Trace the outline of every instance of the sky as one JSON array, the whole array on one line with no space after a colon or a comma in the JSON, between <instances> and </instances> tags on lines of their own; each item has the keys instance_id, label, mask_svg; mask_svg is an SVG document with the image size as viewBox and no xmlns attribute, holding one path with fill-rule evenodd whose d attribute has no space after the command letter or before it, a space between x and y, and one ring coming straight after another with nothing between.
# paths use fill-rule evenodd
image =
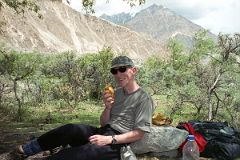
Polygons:
<instances>
[{"instance_id":1,"label":"sky","mask_svg":"<svg viewBox=\"0 0 240 160\"><path fill-rule=\"evenodd\" d=\"M226 34L240 33L240 0L146 0L146 3L144 5L133 7L131 8L129 4L127 4L126 0L96 0L95 8L95 16L99 16L104 13L108 15L116 14L124 12L133 14L139 11L148 7L153 4L161 5L173 11L177 14L182 16L186 18L194 23L199 25L215 34L219 34L219 32ZM82 11L81 6L81 0L69 0L72 7L78 11Z\"/></svg>"}]
</instances>

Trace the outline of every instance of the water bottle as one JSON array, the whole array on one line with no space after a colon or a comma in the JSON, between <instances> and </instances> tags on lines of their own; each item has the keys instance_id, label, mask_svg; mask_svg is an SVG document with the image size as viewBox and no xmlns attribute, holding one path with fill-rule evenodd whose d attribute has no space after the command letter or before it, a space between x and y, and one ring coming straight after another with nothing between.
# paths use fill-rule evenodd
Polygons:
<instances>
[{"instance_id":1,"label":"water bottle","mask_svg":"<svg viewBox=\"0 0 240 160\"><path fill-rule=\"evenodd\" d=\"M194 135L188 135L186 144L184 146L182 151L183 155L183 156L182 160L199 160L199 155L200 155L198 146L195 140L195 139Z\"/></svg>"}]
</instances>

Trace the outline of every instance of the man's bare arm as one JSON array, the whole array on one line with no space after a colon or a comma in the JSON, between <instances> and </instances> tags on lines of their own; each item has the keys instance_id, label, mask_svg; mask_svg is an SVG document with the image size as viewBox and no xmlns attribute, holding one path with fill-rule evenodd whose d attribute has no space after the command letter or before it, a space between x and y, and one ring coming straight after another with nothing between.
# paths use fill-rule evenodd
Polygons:
<instances>
[{"instance_id":1,"label":"man's bare arm","mask_svg":"<svg viewBox=\"0 0 240 160\"><path fill-rule=\"evenodd\" d=\"M116 139L118 144L126 143L130 143L134 142L143 138L145 132L141 130L137 129L136 130L130 131L129 132L118 135L115 135L115 139Z\"/></svg>"},{"instance_id":2,"label":"man's bare arm","mask_svg":"<svg viewBox=\"0 0 240 160\"><path fill-rule=\"evenodd\" d=\"M145 132L137 129L136 130L130 131L129 132L118 135L115 135L115 139L117 140L117 144L128 143L130 143L134 142L143 138ZM89 137L89 141L93 144L95 144L101 146L109 144L111 144L113 139L112 140L112 136L96 135L94 135Z\"/></svg>"},{"instance_id":3,"label":"man's bare arm","mask_svg":"<svg viewBox=\"0 0 240 160\"><path fill-rule=\"evenodd\" d=\"M109 110L106 106L100 117L100 125L103 126L105 125L110 118L110 108Z\"/></svg>"}]
</instances>

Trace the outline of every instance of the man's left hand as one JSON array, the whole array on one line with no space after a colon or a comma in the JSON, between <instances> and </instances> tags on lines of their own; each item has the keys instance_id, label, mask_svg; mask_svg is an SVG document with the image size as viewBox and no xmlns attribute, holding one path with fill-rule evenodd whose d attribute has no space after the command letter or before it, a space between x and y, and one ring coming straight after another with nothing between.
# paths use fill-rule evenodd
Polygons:
<instances>
[{"instance_id":1,"label":"man's left hand","mask_svg":"<svg viewBox=\"0 0 240 160\"><path fill-rule=\"evenodd\" d=\"M94 136L90 136L89 139L90 143L93 144L100 146L104 146L105 145L113 143L112 142L112 136L97 135L92 135Z\"/></svg>"}]
</instances>

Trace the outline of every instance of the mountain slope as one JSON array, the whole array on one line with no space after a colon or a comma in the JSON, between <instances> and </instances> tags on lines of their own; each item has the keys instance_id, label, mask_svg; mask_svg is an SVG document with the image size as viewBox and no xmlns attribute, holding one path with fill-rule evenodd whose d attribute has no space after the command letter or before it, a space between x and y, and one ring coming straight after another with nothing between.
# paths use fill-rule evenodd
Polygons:
<instances>
[{"instance_id":1,"label":"mountain slope","mask_svg":"<svg viewBox=\"0 0 240 160\"><path fill-rule=\"evenodd\" d=\"M157 41L124 27L105 21L93 16L82 15L59 1L44 0L42 1L38 1L44 19L39 19L32 11L25 11L24 16L15 14L13 10L4 5L0 12L0 21L6 24L0 27L0 42L5 44L13 49L23 51L30 51L51 52L76 51L80 54L97 52L104 47L112 47L113 50L117 52L126 52L133 58L139 58L143 59L157 53L158 56L164 56L163 45Z\"/></svg>"}]
</instances>

